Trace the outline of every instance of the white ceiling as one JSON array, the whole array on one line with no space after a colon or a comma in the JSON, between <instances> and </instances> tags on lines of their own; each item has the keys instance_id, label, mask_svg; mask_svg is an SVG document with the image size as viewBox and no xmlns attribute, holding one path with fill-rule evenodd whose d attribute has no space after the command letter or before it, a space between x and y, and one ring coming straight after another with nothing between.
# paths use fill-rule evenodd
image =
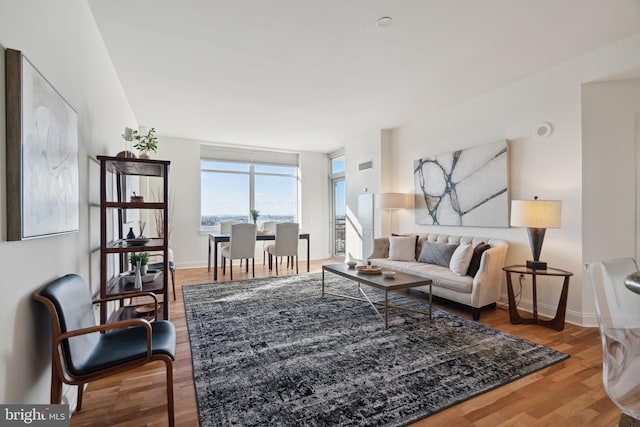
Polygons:
<instances>
[{"instance_id":1,"label":"white ceiling","mask_svg":"<svg viewBox=\"0 0 640 427\"><path fill-rule=\"evenodd\" d=\"M371 129L395 128L415 118L488 92L585 53L640 32L640 0L211 0L88 0L94 17L139 123L156 127L161 135L253 146L326 152L339 148L350 138ZM376 20L384 15L394 18L391 27L377 28Z\"/></svg>"}]
</instances>

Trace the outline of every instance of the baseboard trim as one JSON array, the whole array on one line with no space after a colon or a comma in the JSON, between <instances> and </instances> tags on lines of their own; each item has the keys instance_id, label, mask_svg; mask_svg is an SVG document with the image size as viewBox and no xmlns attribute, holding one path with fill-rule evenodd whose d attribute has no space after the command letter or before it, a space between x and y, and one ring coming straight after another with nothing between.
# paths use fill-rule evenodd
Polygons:
<instances>
[{"instance_id":1,"label":"baseboard trim","mask_svg":"<svg viewBox=\"0 0 640 427\"><path fill-rule=\"evenodd\" d=\"M598 325L597 318L595 313L583 313L576 311L567 309L565 317L565 322L574 325L584 327L597 327ZM538 314L543 317L552 318L556 315L557 306L553 306L548 304L544 304L538 303ZM533 313L533 304L532 300L522 299L518 305L518 310L529 313ZM502 294L498 306L507 310L509 309L507 294Z\"/></svg>"}]
</instances>

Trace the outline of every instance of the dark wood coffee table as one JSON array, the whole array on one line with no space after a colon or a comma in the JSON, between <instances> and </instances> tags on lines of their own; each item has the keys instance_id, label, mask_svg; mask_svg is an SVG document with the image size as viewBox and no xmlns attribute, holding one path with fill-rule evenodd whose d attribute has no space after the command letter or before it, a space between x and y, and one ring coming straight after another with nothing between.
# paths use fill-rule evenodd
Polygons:
<instances>
[{"instance_id":1,"label":"dark wood coffee table","mask_svg":"<svg viewBox=\"0 0 640 427\"><path fill-rule=\"evenodd\" d=\"M432 319L432 280L422 277L404 273L397 272L393 278L386 278L381 274L363 274L358 272L355 268L351 269L345 264L330 264L322 266L322 296L329 295L355 300L368 302L384 323L385 329L388 329L388 314L390 308L427 315ZM388 296L389 291L408 289L426 285L429 285L429 308L428 312L418 310L407 307L394 305L389 305ZM356 281L358 284L358 290L364 298L359 298L325 291L325 271ZM384 302L372 301L364 291L361 285L366 285L384 291ZM384 317L376 307L376 305L384 306Z\"/></svg>"}]
</instances>

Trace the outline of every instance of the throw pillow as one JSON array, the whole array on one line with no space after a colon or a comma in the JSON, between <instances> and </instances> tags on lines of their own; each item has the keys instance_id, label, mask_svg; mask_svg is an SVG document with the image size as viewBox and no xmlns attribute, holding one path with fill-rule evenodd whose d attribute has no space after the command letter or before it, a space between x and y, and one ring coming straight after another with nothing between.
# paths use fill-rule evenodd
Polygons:
<instances>
[{"instance_id":1,"label":"throw pillow","mask_svg":"<svg viewBox=\"0 0 640 427\"><path fill-rule=\"evenodd\" d=\"M428 242L424 242L422 248L418 261L420 262L438 265L445 267L449 267L451 258L458 245L456 244L432 243Z\"/></svg>"},{"instance_id":2,"label":"throw pillow","mask_svg":"<svg viewBox=\"0 0 640 427\"><path fill-rule=\"evenodd\" d=\"M417 251L417 247L419 236L416 234L406 233L408 234L402 234L392 233L392 236L400 236L404 237L415 236L414 256L414 262L419 255L420 254L415 251Z\"/></svg>"},{"instance_id":3,"label":"throw pillow","mask_svg":"<svg viewBox=\"0 0 640 427\"><path fill-rule=\"evenodd\" d=\"M407 237L401 236L393 236L389 238L390 247L389 252L389 259L396 261L415 261L415 237L411 236Z\"/></svg>"},{"instance_id":4,"label":"throw pillow","mask_svg":"<svg viewBox=\"0 0 640 427\"><path fill-rule=\"evenodd\" d=\"M490 245L481 242L474 248L472 256L467 272L468 276L474 277L478 271L480 267L480 263L481 259L483 253L490 248Z\"/></svg>"},{"instance_id":5,"label":"throw pillow","mask_svg":"<svg viewBox=\"0 0 640 427\"><path fill-rule=\"evenodd\" d=\"M460 244L455 250L450 260L449 268L455 273L460 276L463 276L467 274L468 269L473 253L473 248L471 244Z\"/></svg>"}]
</instances>

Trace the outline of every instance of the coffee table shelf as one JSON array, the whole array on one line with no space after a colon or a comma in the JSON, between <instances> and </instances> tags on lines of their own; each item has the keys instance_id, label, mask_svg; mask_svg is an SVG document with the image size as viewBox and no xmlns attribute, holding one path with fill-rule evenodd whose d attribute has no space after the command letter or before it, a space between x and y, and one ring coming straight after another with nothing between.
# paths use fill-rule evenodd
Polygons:
<instances>
[{"instance_id":1,"label":"coffee table shelf","mask_svg":"<svg viewBox=\"0 0 640 427\"><path fill-rule=\"evenodd\" d=\"M387 278L380 274L359 274L356 268L350 268L345 264L329 264L322 267L322 296L329 295L354 300L368 302L376 313L382 320L386 329L388 329L388 317L389 309L396 309L421 314L428 315L430 321L432 317L432 280L426 278L405 273L397 272L393 278ZM429 308L428 312L414 309L409 307L389 304L388 293L391 291L414 288L420 286L429 286ZM325 271L350 279L358 283L358 290L362 297L361 298L325 291ZM361 285L369 286L384 291L384 302L374 301L370 299L363 289ZM384 316L378 309L376 305L384 307Z\"/></svg>"}]
</instances>

